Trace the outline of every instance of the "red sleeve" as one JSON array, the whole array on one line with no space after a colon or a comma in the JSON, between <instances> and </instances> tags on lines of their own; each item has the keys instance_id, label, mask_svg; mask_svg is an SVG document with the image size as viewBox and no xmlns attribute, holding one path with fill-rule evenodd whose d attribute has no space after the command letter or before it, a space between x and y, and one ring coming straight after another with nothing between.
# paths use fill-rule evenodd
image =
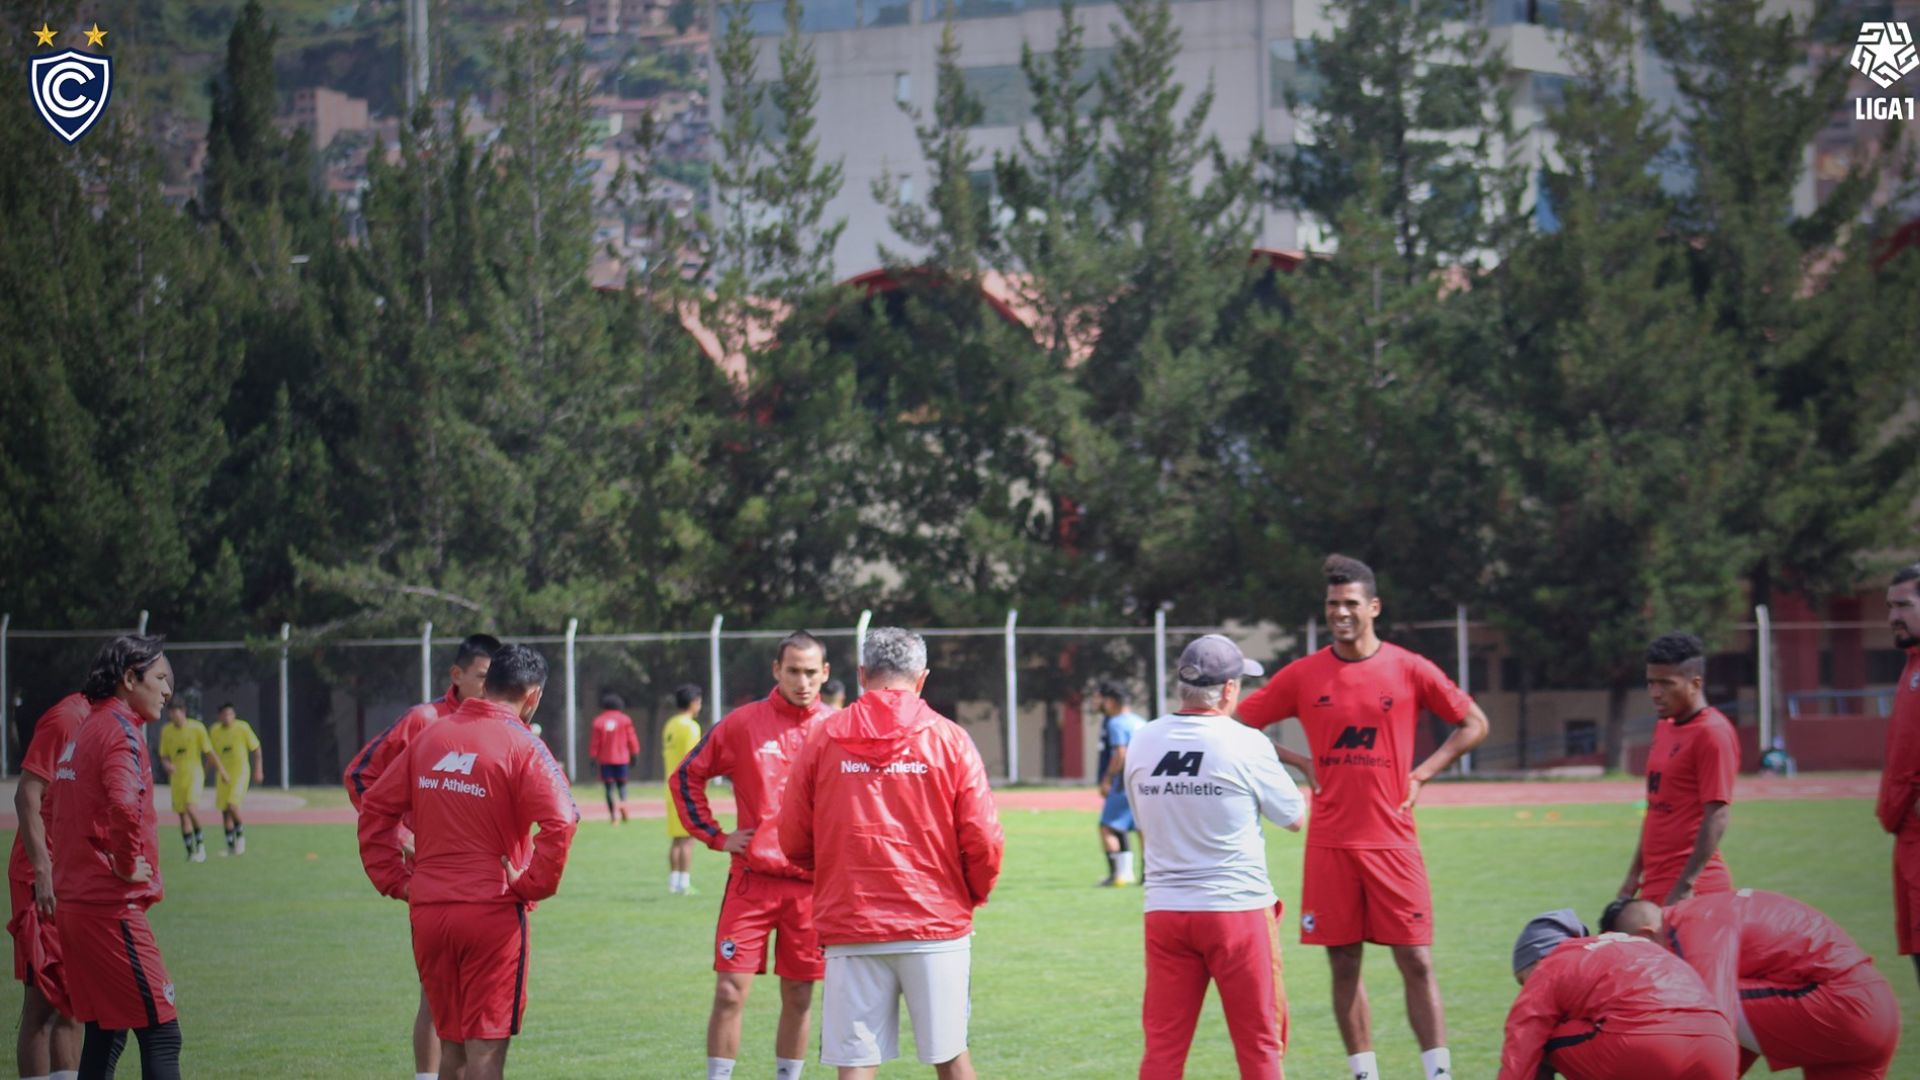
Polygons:
<instances>
[{"instance_id":1,"label":"red sleeve","mask_svg":"<svg viewBox=\"0 0 1920 1080\"><path fill-rule=\"evenodd\" d=\"M135 869L137 859L143 852L143 811L148 792L145 781L152 771L144 755L144 742L128 721L119 720L125 735L124 748L117 743L112 751L104 755L101 766L101 789L108 822L109 852L114 867L128 875ZM157 874L160 868L156 865L152 870Z\"/></svg>"},{"instance_id":2,"label":"red sleeve","mask_svg":"<svg viewBox=\"0 0 1920 1080\"><path fill-rule=\"evenodd\" d=\"M30 773L51 784L59 756L64 747L59 724L53 721L56 710L49 710L36 724L33 737L21 765L22 773Z\"/></svg>"},{"instance_id":3,"label":"red sleeve","mask_svg":"<svg viewBox=\"0 0 1920 1080\"><path fill-rule=\"evenodd\" d=\"M787 859L795 866L809 873L815 871L814 824L817 766L827 738L823 724L806 742L791 768L781 807L779 825L779 844Z\"/></svg>"},{"instance_id":4,"label":"red sleeve","mask_svg":"<svg viewBox=\"0 0 1920 1080\"><path fill-rule=\"evenodd\" d=\"M514 804L520 827L537 826L532 855L522 875L510 886L516 897L533 904L557 893L579 817L566 778L543 742L529 734L515 764Z\"/></svg>"},{"instance_id":5,"label":"red sleeve","mask_svg":"<svg viewBox=\"0 0 1920 1080\"><path fill-rule=\"evenodd\" d=\"M1458 687L1437 665L1427 658L1416 656L1414 667L1419 706L1450 723L1459 724L1466 719L1473 704L1472 698Z\"/></svg>"},{"instance_id":6,"label":"red sleeve","mask_svg":"<svg viewBox=\"0 0 1920 1080\"><path fill-rule=\"evenodd\" d=\"M720 829L708 803L705 789L710 777L731 774L733 767L732 756L728 751L730 726L725 718L710 730L687 756L669 780L669 792L675 811L688 831L712 849L721 851L728 835Z\"/></svg>"},{"instance_id":7,"label":"red sleeve","mask_svg":"<svg viewBox=\"0 0 1920 1080\"><path fill-rule=\"evenodd\" d=\"M1730 1020L1740 1014L1738 972L1739 962L1740 926L1731 920L1723 918L1694 917L1681 919L1667 929L1665 944L1699 975L1713 1001ZM1674 909L1668 908L1666 913L1670 919Z\"/></svg>"},{"instance_id":8,"label":"red sleeve","mask_svg":"<svg viewBox=\"0 0 1920 1080\"><path fill-rule=\"evenodd\" d=\"M1557 1001L1557 981L1554 973L1543 960L1518 995L1507 1017L1498 1080L1536 1080L1545 1059L1545 1047L1552 1031L1561 1020L1561 1010Z\"/></svg>"},{"instance_id":9,"label":"red sleeve","mask_svg":"<svg viewBox=\"0 0 1920 1080\"><path fill-rule=\"evenodd\" d=\"M1240 702L1237 713L1242 723L1255 728L1264 728L1282 720L1298 715L1295 664L1288 664L1263 686Z\"/></svg>"},{"instance_id":10,"label":"red sleeve","mask_svg":"<svg viewBox=\"0 0 1920 1080\"><path fill-rule=\"evenodd\" d=\"M597 719L590 724L589 757L596 762L604 762L605 735Z\"/></svg>"},{"instance_id":11,"label":"red sleeve","mask_svg":"<svg viewBox=\"0 0 1920 1080\"><path fill-rule=\"evenodd\" d=\"M995 810L983 762L970 737L956 727L951 726L950 738L956 746L960 780L955 795L955 817L958 845L965 878L972 901L976 907L985 904L1000 875L1005 836Z\"/></svg>"},{"instance_id":12,"label":"red sleeve","mask_svg":"<svg viewBox=\"0 0 1920 1080\"><path fill-rule=\"evenodd\" d=\"M397 756L400 767L387 769L359 800L358 834L361 858L369 879L380 894L397 898L404 897L413 872L401 853L400 834L402 818L412 810L411 800L413 785L407 754L403 752Z\"/></svg>"},{"instance_id":13,"label":"red sleeve","mask_svg":"<svg viewBox=\"0 0 1920 1080\"><path fill-rule=\"evenodd\" d=\"M641 742L638 736L636 728L631 718L623 714L622 721L625 736L629 746L630 755L637 756L641 753Z\"/></svg>"},{"instance_id":14,"label":"red sleeve","mask_svg":"<svg viewBox=\"0 0 1920 1080\"><path fill-rule=\"evenodd\" d=\"M402 755L414 737L435 715L431 704L412 708L388 728L372 739L349 763L343 774L343 782L353 805L359 809L367 791L374 786L396 758Z\"/></svg>"},{"instance_id":15,"label":"red sleeve","mask_svg":"<svg viewBox=\"0 0 1920 1080\"><path fill-rule=\"evenodd\" d=\"M1696 743L1696 774L1699 780L1700 802L1704 804L1713 802L1732 803L1740 759L1737 737L1729 722L1722 720L1710 727Z\"/></svg>"}]
</instances>

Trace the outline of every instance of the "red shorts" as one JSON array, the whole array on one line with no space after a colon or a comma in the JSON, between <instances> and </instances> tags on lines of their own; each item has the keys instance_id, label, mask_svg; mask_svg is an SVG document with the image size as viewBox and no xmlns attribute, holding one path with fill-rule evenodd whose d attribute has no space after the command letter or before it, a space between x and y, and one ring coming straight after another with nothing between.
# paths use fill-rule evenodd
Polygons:
<instances>
[{"instance_id":1,"label":"red shorts","mask_svg":"<svg viewBox=\"0 0 1920 1080\"><path fill-rule=\"evenodd\" d=\"M39 991L56 1010L63 1014L70 1014L71 1006L65 989L62 956L57 928L53 919L43 917L34 905L31 884L10 880L11 916L7 928L14 944L14 970L16 980Z\"/></svg>"},{"instance_id":2,"label":"red shorts","mask_svg":"<svg viewBox=\"0 0 1920 1080\"><path fill-rule=\"evenodd\" d=\"M1432 941L1432 913L1429 882L1419 849L1359 849L1307 846L1304 859L1301 913L1301 942L1308 945L1341 946L1366 941L1384 945L1430 945Z\"/></svg>"},{"instance_id":3,"label":"red shorts","mask_svg":"<svg viewBox=\"0 0 1920 1080\"><path fill-rule=\"evenodd\" d=\"M1920 954L1920 832L1904 832L1897 838L1894 850L1894 875L1896 918L1896 932L1899 954L1904 955Z\"/></svg>"},{"instance_id":4,"label":"red shorts","mask_svg":"<svg viewBox=\"0 0 1920 1080\"><path fill-rule=\"evenodd\" d=\"M521 904L507 902L423 904L411 907L412 940L417 969L436 1033L443 1041L460 1042L476 1039L506 1039L519 1033L527 998L529 943L526 913Z\"/></svg>"},{"instance_id":5,"label":"red shorts","mask_svg":"<svg viewBox=\"0 0 1920 1080\"><path fill-rule=\"evenodd\" d=\"M1279 1080L1289 1027L1276 906L1233 912L1150 911L1145 914L1146 979L1142 1013L1145 1050L1139 1072L1140 1080L1180 1080L1210 980L1216 985L1242 1080Z\"/></svg>"},{"instance_id":6,"label":"red shorts","mask_svg":"<svg viewBox=\"0 0 1920 1080\"><path fill-rule=\"evenodd\" d=\"M1558 1028L1548 1042L1547 1062L1566 1080L1621 1080L1632 1077L1662 1080L1736 1080L1741 1052L1730 1028L1718 1027L1695 1034L1663 1033L1630 1033L1595 1031L1591 1023L1581 1021Z\"/></svg>"},{"instance_id":7,"label":"red shorts","mask_svg":"<svg viewBox=\"0 0 1920 1080\"><path fill-rule=\"evenodd\" d=\"M1807 1080L1880 1080L1886 1076L1899 1039L1901 1023L1898 1004L1887 980L1872 966L1864 966L1833 983L1796 987L1777 986L1744 980L1740 983L1741 1007L1773 1071L1802 1066Z\"/></svg>"},{"instance_id":8,"label":"red shorts","mask_svg":"<svg viewBox=\"0 0 1920 1080\"><path fill-rule=\"evenodd\" d=\"M72 1017L110 1030L145 1029L176 1019L175 987L165 969L144 910L137 908L111 909L81 907L61 901L55 911Z\"/></svg>"},{"instance_id":9,"label":"red shorts","mask_svg":"<svg viewBox=\"0 0 1920 1080\"><path fill-rule=\"evenodd\" d=\"M825 973L824 956L812 921L812 882L735 870L730 873L715 932L715 972L762 974L767 971L768 937L777 930L774 952L774 971L782 978L798 981L821 981Z\"/></svg>"}]
</instances>

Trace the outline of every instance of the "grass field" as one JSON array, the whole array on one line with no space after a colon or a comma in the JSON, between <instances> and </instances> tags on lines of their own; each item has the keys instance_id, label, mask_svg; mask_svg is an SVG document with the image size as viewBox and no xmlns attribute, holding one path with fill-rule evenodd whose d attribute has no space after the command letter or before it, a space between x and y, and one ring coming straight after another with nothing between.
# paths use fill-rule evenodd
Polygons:
<instances>
[{"instance_id":1,"label":"grass field","mask_svg":"<svg viewBox=\"0 0 1920 1080\"><path fill-rule=\"evenodd\" d=\"M405 910L373 894L360 869L349 826L253 826L246 857L185 865L172 827L162 824L166 896L152 920L178 990L186 1047L183 1071L191 1077L397 1077L409 1074L408 1031L416 1000ZM560 895L534 913L531 1005L508 1066L519 1077L696 1077L704 1075L704 1026L711 989L711 932L726 869L721 855L696 852L694 898L666 894L663 826L656 820L610 828L594 791L580 790L584 820ZM1142 971L1139 891L1092 889L1102 870L1091 812L1015 811L1004 818L1009 844L1000 887L978 917L974 957L972 1046L980 1073L989 1077L1120 1077L1137 1069ZM1518 808L1429 808L1419 814L1435 890L1436 960L1446 1001L1455 1072L1465 1080L1495 1075L1503 1018L1516 990L1509 973L1510 942L1526 916L1568 904L1593 918L1620 881L1638 822L1629 805ZM1880 960L1911 1019L1920 1013L1913 968L1893 952L1888 843L1864 801L1740 803L1725 845L1737 883L1786 891L1828 911ZM1298 946L1293 913L1299 890L1300 836L1275 832L1268 842L1272 873L1289 910L1284 935L1293 1034L1286 1065L1294 1078L1341 1077L1345 1058L1329 1011L1326 967L1319 950ZM1370 950L1368 978L1381 1066L1387 1080L1419 1077L1419 1064L1387 952ZM749 1002L740 1076L770 1076L775 988L763 985ZM1231 1077L1232 1058L1217 1006L1210 1002L1195 1040L1190 1077ZM1920 1050L1903 1046L1890 1076L1920 1077ZM0 1012L17 1025L18 983L0 991ZM908 1056L882 1076L929 1075ZM139 1075L129 1052L120 1075Z\"/></svg>"}]
</instances>

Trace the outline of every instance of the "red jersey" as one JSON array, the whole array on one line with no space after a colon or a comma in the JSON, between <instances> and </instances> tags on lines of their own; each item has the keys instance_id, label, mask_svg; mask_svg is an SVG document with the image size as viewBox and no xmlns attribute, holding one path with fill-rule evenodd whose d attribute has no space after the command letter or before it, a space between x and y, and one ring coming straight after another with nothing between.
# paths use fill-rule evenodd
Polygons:
<instances>
[{"instance_id":1,"label":"red jersey","mask_svg":"<svg viewBox=\"0 0 1920 1080\"><path fill-rule=\"evenodd\" d=\"M1522 988L1507 1017L1499 1080L1535 1080L1546 1059L1549 1038L1586 1036L1599 1029L1611 1034L1675 1035L1732 1034L1731 1023L1691 967L1652 942L1617 932L1563 942L1539 962Z\"/></svg>"},{"instance_id":2,"label":"red jersey","mask_svg":"<svg viewBox=\"0 0 1920 1080\"><path fill-rule=\"evenodd\" d=\"M592 720L589 752L592 759L601 765L628 765L641 747L632 719L622 711L608 710L601 713Z\"/></svg>"},{"instance_id":3,"label":"red jersey","mask_svg":"<svg viewBox=\"0 0 1920 1080\"><path fill-rule=\"evenodd\" d=\"M1372 656L1355 662L1341 658L1331 646L1286 665L1269 682L1240 703L1237 714L1247 725L1263 728L1292 716L1299 718L1309 740L1319 790L1312 799L1307 841L1308 846L1351 848L1418 848L1414 818L1398 809L1406 798L1412 769L1419 712L1424 709L1455 725L1467 718L1473 701L1427 658L1385 641Z\"/></svg>"},{"instance_id":4,"label":"red jersey","mask_svg":"<svg viewBox=\"0 0 1920 1080\"><path fill-rule=\"evenodd\" d=\"M1815 908L1782 894L1748 889L1685 899L1663 911L1669 947L1698 973L1718 1006L1730 1015L1738 1015L1741 981L1765 983L1789 989L1834 982L1872 961L1837 924Z\"/></svg>"},{"instance_id":5,"label":"red jersey","mask_svg":"<svg viewBox=\"0 0 1920 1080\"><path fill-rule=\"evenodd\" d=\"M127 704L115 697L99 703L75 728L57 757L48 796L52 804L49 843L54 859L54 887L57 904L123 910L128 907L147 908L163 899L155 804L151 787L152 767L142 722ZM124 881L114 872L131 873L141 855L153 869L151 879L141 884Z\"/></svg>"},{"instance_id":6,"label":"red jersey","mask_svg":"<svg viewBox=\"0 0 1920 1080\"><path fill-rule=\"evenodd\" d=\"M41 814L50 849L52 805L49 797L58 757L64 750L73 730L92 710L92 704L83 694L73 693L62 699L43 714L35 724L33 736L21 765L22 774L30 773L47 782L49 787L42 799ZM23 832L17 830L9 859L8 876L11 881L31 886L33 879L32 867L23 842Z\"/></svg>"},{"instance_id":7,"label":"red jersey","mask_svg":"<svg viewBox=\"0 0 1920 1080\"><path fill-rule=\"evenodd\" d=\"M1732 803L1740 756L1735 728L1723 714L1709 706L1682 722L1663 717L1656 724L1648 760L1647 807L1641 834L1642 896L1658 904L1665 900L1665 890L1678 880L1692 853L1708 802ZM1712 878L1731 883L1723 858L1717 849L1701 873L1698 885L1709 885ZM1660 886L1660 895L1652 895L1651 886Z\"/></svg>"},{"instance_id":8,"label":"red jersey","mask_svg":"<svg viewBox=\"0 0 1920 1080\"><path fill-rule=\"evenodd\" d=\"M971 933L973 909L985 903L999 875L1004 842L982 760L969 735L910 690L868 690L851 706L831 715L809 738L793 766L778 824L781 846L794 865L814 873L813 925L823 944L955 939Z\"/></svg>"},{"instance_id":9,"label":"red jersey","mask_svg":"<svg viewBox=\"0 0 1920 1080\"><path fill-rule=\"evenodd\" d=\"M556 893L579 815L564 775L546 747L508 705L470 698L451 716L421 732L364 796L358 828L362 860L371 881L384 896L406 895L412 904L538 901ZM417 853L411 864L402 858L396 838L403 818L411 815ZM510 884L501 857L525 871ZM527 832L538 825L537 838Z\"/></svg>"},{"instance_id":10,"label":"red jersey","mask_svg":"<svg viewBox=\"0 0 1920 1080\"><path fill-rule=\"evenodd\" d=\"M353 805L358 810L366 793L379 779L393 762L427 726L454 713L461 706L456 691L451 686L442 698L413 707L391 726L374 737L349 763L343 775L343 781Z\"/></svg>"},{"instance_id":11,"label":"red jersey","mask_svg":"<svg viewBox=\"0 0 1920 1080\"><path fill-rule=\"evenodd\" d=\"M1909 832L1920 834L1920 816L1913 813L1916 797L1920 797L1920 645L1907 650L1908 658L1897 685L1887 738L1885 762L1876 805L1876 813L1884 829L1896 835Z\"/></svg>"},{"instance_id":12,"label":"red jersey","mask_svg":"<svg viewBox=\"0 0 1920 1080\"><path fill-rule=\"evenodd\" d=\"M710 809L704 790L712 776L730 776L737 809L737 830L775 824L791 765L812 733L832 710L818 701L806 710L787 701L776 688L764 699L736 708L711 728L670 777L669 789L674 808L691 835L720 851L728 838ZM808 878L812 875L789 862L781 849L777 827L758 830L747 852L733 855L734 867L777 876Z\"/></svg>"}]
</instances>

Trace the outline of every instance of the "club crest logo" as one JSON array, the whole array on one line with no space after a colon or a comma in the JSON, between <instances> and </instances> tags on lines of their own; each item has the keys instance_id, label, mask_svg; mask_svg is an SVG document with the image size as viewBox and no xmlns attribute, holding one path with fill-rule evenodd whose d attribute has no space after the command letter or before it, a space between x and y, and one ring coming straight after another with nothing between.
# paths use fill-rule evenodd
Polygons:
<instances>
[{"instance_id":1,"label":"club crest logo","mask_svg":"<svg viewBox=\"0 0 1920 1080\"><path fill-rule=\"evenodd\" d=\"M1920 66L1920 55L1910 28L1905 22L1864 22L1850 58L1852 66L1867 76L1884 90Z\"/></svg>"},{"instance_id":2,"label":"club crest logo","mask_svg":"<svg viewBox=\"0 0 1920 1080\"><path fill-rule=\"evenodd\" d=\"M722 940L718 949L723 960L730 961L734 959L737 951L736 943L730 938Z\"/></svg>"},{"instance_id":3,"label":"club crest logo","mask_svg":"<svg viewBox=\"0 0 1920 1080\"><path fill-rule=\"evenodd\" d=\"M1313 933L1316 927L1317 921L1313 913L1309 912L1302 915L1301 920L1301 926L1304 931L1308 933Z\"/></svg>"},{"instance_id":4,"label":"club crest logo","mask_svg":"<svg viewBox=\"0 0 1920 1080\"><path fill-rule=\"evenodd\" d=\"M75 143L93 127L103 113L111 97L112 83L112 59L104 54L92 54L69 48L59 52L32 58L29 71L30 93L37 113L51 130L69 144ZM33 32L41 46L51 46L58 32L43 24L41 29ZM90 46L102 46L107 34L96 25L84 34Z\"/></svg>"}]
</instances>

